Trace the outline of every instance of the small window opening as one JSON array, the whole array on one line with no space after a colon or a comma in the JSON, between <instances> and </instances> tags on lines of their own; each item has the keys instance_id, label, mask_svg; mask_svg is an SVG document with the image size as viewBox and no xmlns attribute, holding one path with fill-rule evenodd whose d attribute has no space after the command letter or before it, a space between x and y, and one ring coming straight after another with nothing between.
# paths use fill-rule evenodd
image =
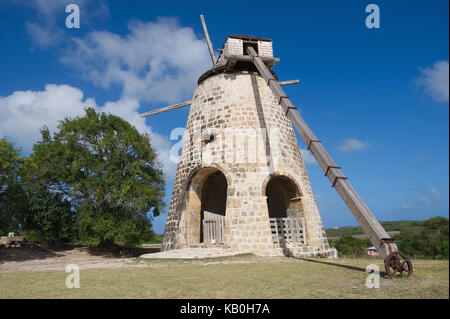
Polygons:
<instances>
[{"instance_id":1,"label":"small window opening","mask_svg":"<svg viewBox=\"0 0 450 319\"><path fill-rule=\"evenodd\" d=\"M254 42L250 42L244 41L243 43L244 55L248 55L247 48L249 47L253 47L255 50L257 54L258 52L258 44Z\"/></svg>"},{"instance_id":2,"label":"small window opening","mask_svg":"<svg viewBox=\"0 0 450 319\"><path fill-rule=\"evenodd\" d=\"M203 137L202 141L204 145L212 142L215 140L215 135L213 134L208 134Z\"/></svg>"}]
</instances>

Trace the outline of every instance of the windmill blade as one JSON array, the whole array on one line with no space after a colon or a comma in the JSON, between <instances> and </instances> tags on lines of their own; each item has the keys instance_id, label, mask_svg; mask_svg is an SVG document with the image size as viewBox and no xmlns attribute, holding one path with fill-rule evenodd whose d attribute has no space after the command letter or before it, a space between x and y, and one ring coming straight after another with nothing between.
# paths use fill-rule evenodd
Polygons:
<instances>
[{"instance_id":1,"label":"windmill blade","mask_svg":"<svg viewBox=\"0 0 450 319\"><path fill-rule=\"evenodd\" d=\"M141 117L144 117L156 114L179 108L190 105L192 103L192 99L188 101L184 102L169 106L158 109L144 113L140 114Z\"/></svg>"},{"instance_id":2,"label":"windmill blade","mask_svg":"<svg viewBox=\"0 0 450 319\"><path fill-rule=\"evenodd\" d=\"M202 16L201 14L200 17L201 20L204 33L207 43L211 58L213 66L216 64L216 60L212 44L209 36L204 18L203 14Z\"/></svg>"}]
</instances>

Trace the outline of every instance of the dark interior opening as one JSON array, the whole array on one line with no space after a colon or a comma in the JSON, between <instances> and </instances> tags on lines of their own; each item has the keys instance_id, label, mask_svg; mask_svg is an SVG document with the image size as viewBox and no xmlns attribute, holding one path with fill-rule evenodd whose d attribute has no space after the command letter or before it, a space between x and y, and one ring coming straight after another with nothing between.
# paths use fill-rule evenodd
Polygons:
<instances>
[{"instance_id":1,"label":"dark interior opening","mask_svg":"<svg viewBox=\"0 0 450 319\"><path fill-rule=\"evenodd\" d=\"M271 179L267 185L266 190L267 202L269 213L269 218L283 218L287 217L287 210L289 207L292 199L297 198L300 196L299 192L296 186L289 178L282 176L276 176L271 178Z\"/></svg>"},{"instance_id":2,"label":"dark interior opening","mask_svg":"<svg viewBox=\"0 0 450 319\"><path fill-rule=\"evenodd\" d=\"M204 211L206 211L224 216L226 211L227 189L227 184L226 177L220 171L216 171L207 177L202 187L201 200L201 220L202 222L204 218ZM201 222L200 225L200 242L203 242L203 223Z\"/></svg>"},{"instance_id":3,"label":"dark interior opening","mask_svg":"<svg viewBox=\"0 0 450 319\"><path fill-rule=\"evenodd\" d=\"M243 41L243 53L244 55L248 55L247 48L249 47L253 47L255 50L257 54L258 52L258 44L255 42L253 42Z\"/></svg>"}]
</instances>

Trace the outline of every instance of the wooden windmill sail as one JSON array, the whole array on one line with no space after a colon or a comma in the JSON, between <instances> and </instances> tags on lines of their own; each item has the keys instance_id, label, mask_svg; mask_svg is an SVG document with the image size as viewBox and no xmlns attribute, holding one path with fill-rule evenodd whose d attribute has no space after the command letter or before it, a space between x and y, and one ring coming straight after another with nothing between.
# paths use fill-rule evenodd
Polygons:
<instances>
[{"instance_id":1,"label":"wooden windmill sail","mask_svg":"<svg viewBox=\"0 0 450 319\"><path fill-rule=\"evenodd\" d=\"M203 194L208 187L203 184L210 180L209 176L218 180L222 178L210 168L189 173L189 163L183 163L177 172L176 187L172 200L170 216L166 227L165 250L180 247L180 243L186 245L197 237L197 242L210 238L215 231L215 225L225 225L216 229L222 242L229 240L232 246L236 241L235 235L242 239L267 233L264 222L270 225L273 242L261 240L265 245L253 244L254 249L263 249L268 246L280 247L280 239L295 242L290 251L293 255L325 253L329 253L329 248L312 194L309 198L305 193L310 188L309 181L306 176L292 177L292 186L287 186L288 176L296 175L287 170L285 176L274 182L273 191L268 189L261 196L253 194L254 185L250 183L248 197L254 196L253 201L258 204L249 207L260 207L266 211L275 210L271 205L269 193L277 191L277 186L286 188L285 195L290 198L283 206L286 216L264 219L264 215L251 220L261 222L246 226L254 231L246 234L246 229L239 226L247 217L237 216L239 211L241 215L248 216L235 205L249 205L244 197L243 202L236 198L228 198L226 206L215 203L207 202L208 193L204 202L196 204L196 197L200 196L198 202L203 201ZM399 252L396 244L372 213L318 139L308 126L281 87L283 85L298 83L298 80L279 82L271 68L280 60L273 57L272 40L244 35L229 36L218 59L216 61L203 16L201 16L202 23L211 58L214 67L200 77L199 84L206 86L216 86L223 96L228 93L220 86L231 81L230 77L211 83L213 76L243 73L253 82L249 87L254 89L256 108L261 104L258 119L264 123L286 117L299 134L330 181L375 247L386 258L385 263L388 274L406 271L412 274L412 265L407 257ZM198 89L193 100L145 113L140 116L146 116L193 104L196 110L201 107L208 108L209 99L214 103L214 97L209 98L203 89ZM254 176L248 173L254 169L248 166L236 168L238 172L233 176L235 167L229 166L233 173L228 177L222 177L229 182L242 174ZM195 111L187 123L193 127L203 123L205 115ZM304 166L300 155L293 155L288 157L287 162L297 161L301 162L297 169L293 165L293 170L302 170ZM193 144L183 140L182 152L189 151ZM291 142L292 134L286 124L280 123L281 130L285 129ZM286 149L292 149L295 154L299 151L298 145L294 147L287 145ZM267 198L267 205L263 208L259 197ZM267 101L262 103L258 94L268 96ZM223 212L215 215L207 210L211 208ZM244 100L248 99L245 93L238 93L234 87L235 94L240 94ZM261 76L269 90L259 83ZM228 196L235 194L224 186ZM291 217L286 215L288 211L295 211ZM211 188L221 188L216 184L212 184ZM253 108L247 108L249 113L253 113ZM288 234L280 237L280 232ZM303 190L295 191L296 186ZM227 118L236 117L234 113ZM275 97L276 103L270 102ZM206 96L201 102L202 94ZM279 112L274 117L273 112ZM272 117L265 116L270 113Z\"/></svg>"}]
</instances>

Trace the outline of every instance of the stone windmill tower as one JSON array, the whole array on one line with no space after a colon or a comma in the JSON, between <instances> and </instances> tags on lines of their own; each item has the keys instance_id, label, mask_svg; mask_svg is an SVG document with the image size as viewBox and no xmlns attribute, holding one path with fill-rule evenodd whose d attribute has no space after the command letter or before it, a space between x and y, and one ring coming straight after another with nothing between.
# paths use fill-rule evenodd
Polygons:
<instances>
[{"instance_id":1,"label":"stone windmill tower","mask_svg":"<svg viewBox=\"0 0 450 319\"><path fill-rule=\"evenodd\" d=\"M389 262L393 270L402 261L395 244L351 186L348 181L303 120L281 88L282 85L291 84L299 81L279 82L272 68L280 60L273 57L273 42L269 39L244 35L231 35L227 37L219 56L216 61L202 15L201 17L213 65L214 66L200 77L192 100L141 115L146 116L187 105L191 106L183 139L166 226L162 251L190 247L214 246L249 250L259 255L288 255L299 256L330 255L332 251L329 246L294 131L295 127L335 188L342 197L376 247L386 256L392 253Z\"/></svg>"}]
</instances>

